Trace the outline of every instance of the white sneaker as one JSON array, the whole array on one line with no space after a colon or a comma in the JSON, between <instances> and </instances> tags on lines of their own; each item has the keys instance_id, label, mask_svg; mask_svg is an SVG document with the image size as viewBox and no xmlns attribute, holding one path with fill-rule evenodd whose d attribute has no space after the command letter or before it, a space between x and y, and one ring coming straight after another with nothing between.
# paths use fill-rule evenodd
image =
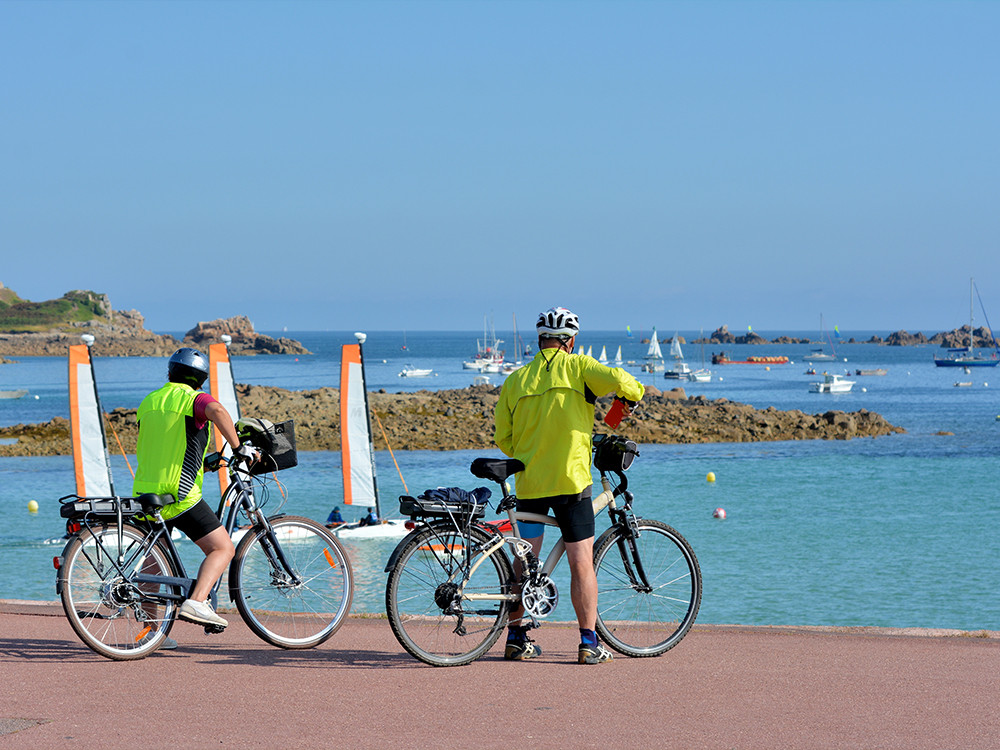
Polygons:
<instances>
[{"instance_id":1,"label":"white sneaker","mask_svg":"<svg viewBox=\"0 0 1000 750\"><path fill-rule=\"evenodd\" d=\"M178 642L168 636L165 636L158 650L173 650L178 648Z\"/></svg>"},{"instance_id":2,"label":"white sneaker","mask_svg":"<svg viewBox=\"0 0 1000 750\"><path fill-rule=\"evenodd\" d=\"M186 621L204 625L216 625L224 628L228 626L228 621L222 618L215 612L207 601L204 602L186 599L179 608L177 616L181 619Z\"/></svg>"}]
</instances>

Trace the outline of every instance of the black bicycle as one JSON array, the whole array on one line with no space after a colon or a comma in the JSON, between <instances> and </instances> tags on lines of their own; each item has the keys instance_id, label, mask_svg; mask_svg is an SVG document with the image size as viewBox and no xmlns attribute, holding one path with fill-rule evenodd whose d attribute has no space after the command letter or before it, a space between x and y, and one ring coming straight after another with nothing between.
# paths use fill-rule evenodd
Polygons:
<instances>
[{"instance_id":1,"label":"black bicycle","mask_svg":"<svg viewBox=\"0 0 1000 750\"><path fill-rule=\"evenodd\" d=\"M511 526L506 536L495 523L482 522L487 502L476 497L453 499L434 493L400 498L400 511L417 523L415 529L400 542L387 563L386 607L392 631L405 650L418 659L434 666L466 665L487 652L498 639L518 598L533 625L555 610L559 595L551 575L566 549L561 536L542 565L518 533L517 520L559 526L553 516L519 512L506 480L525 466L514 459L476 459L471 468L473 475L499 483L504 493L496 512L507 512ZM595 516L606 508L612 525L595 540L594 563L598 581L598 613L595 629L606 643L619 652L634 657L659 656L674 646L686 635L697 617L702 594L701 571L693 549L680 533L662 522L636 517L632 511L633 499L624 473L638 454L635 443L618 436L594 435L594 465L600 472L602 491L593 501ZM522 580L516 581L506 547L522 562ZM618 477L616 486L608 475Z\"/></svg>"},{"instance_id":2,"label":"black bicycle","mask_svg":"<svg viewBox=\"0 0 1000 750\"><path fill-rule=\"evenodd\" d=\"M131 660L145 657L159 648L172 628L180 604L188 598L196 579L190 578L159 511L173 496L147 494L136 497L87 498L71 495L60 499L70 538L56 564L58 593L69 622L82 641L97 653L112 660ZM230 484L221 497L217 515L238 542L228 577L229 597L250 629L265 642L286 649L311 648L324 642L339 629L350 609L353 593L353 574L348 557L339 541L321 524L308 518L280 514L267 517L262 510L271 487L277 483L275 475L216 454L206 459L206 470L227 467ZM221 579L212 590L212 603L216 602ZM238 519L246 519L249 527L237 529ZM221 632L216 626L205 626L206 632Z\"/></svg>"}]
</instances>

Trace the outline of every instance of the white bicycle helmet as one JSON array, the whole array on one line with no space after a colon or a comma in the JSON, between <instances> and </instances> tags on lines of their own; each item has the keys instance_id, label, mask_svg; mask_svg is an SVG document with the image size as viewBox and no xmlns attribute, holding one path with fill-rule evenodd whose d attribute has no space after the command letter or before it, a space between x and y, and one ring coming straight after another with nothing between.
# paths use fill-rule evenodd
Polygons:
<instances>
[{"instance_id":1,"label":"white bicycle helmet","mask_svg":"<svg viewBox=\"0 0 1000 750\"><path fill-rule=\"evenodd\" d=\"M539 315L536 327L538 335L546 337L573 337L579 333L579 321L576 315L565 307L553 307Z\"/></svg>"}]
</instances>

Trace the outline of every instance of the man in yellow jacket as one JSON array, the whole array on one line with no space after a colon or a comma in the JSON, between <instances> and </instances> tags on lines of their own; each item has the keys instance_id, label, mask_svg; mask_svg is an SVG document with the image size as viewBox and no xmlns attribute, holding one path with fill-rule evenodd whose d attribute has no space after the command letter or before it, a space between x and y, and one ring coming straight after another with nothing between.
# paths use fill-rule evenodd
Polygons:
<instances>
[{"instance_id":1,"label":"man in yellow jacket","mask_svg":"<svg viewBox=\"0 0 1000 750\"><path fill-rule=\"evenodd\" d=\"M571 595L581 634L578 663L595 664L611 660L611 653L597 642L595 628L597 608L597 583L593 565L594 517L591 499L591 447L595 399L612 393L629 402L639 402L644 392L643 385L621 368L608 368L590 357L573 354L579 323L577 316L565 308L557 307L540 314L537 324L539 350L531 362L510 374L503 385L495 413L495 442L507 456L521 460L526 468L515 477L519 511L545 514L552 510L565 540L571 576ZM521 660L537 657L542 651L526 634L527 627L520 622L524 610L520 605L512 612L504 659ZM520 535L531 544L536 557L541 550L544 525L519 523Z\"/></svg>"}]
</instances>

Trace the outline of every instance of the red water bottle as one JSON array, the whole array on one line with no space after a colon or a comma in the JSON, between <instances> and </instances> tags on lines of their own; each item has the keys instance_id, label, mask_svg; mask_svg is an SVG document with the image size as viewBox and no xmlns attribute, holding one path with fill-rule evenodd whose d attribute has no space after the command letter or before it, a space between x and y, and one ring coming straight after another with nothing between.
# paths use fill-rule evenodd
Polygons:
<instances>
[{"instance_id":1,"label":"red water bottle","mask_svg":"<svg viewBox=\"0 0 1000 750\"><path fill-rule=\"evenodd\" d=\"M613 429L617 429L624 416L625 409L625 405L620 399L615 398L604 419L605 424Z\"/></svg>"}]
</instances>

